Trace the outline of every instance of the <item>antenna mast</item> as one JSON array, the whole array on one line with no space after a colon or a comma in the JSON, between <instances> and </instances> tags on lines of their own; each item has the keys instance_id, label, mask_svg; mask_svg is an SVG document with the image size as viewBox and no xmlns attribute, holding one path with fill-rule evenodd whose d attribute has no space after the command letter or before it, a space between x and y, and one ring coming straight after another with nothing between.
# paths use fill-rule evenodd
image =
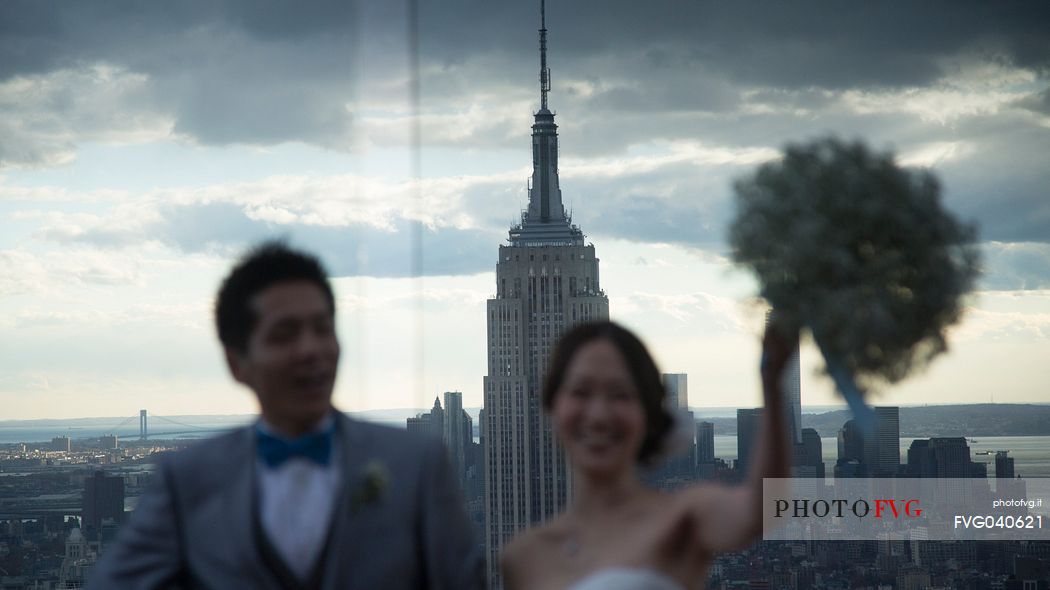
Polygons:
<instances>
[{"instance_id":1,"label":"antenna mast","mask_svg":"<svg viewBox=\"0 0 1050 590\"><path fill-rule=\"evenodd\" d=\"M550 81L550 71L547 65L546 57L547 45L547 30L545 24L545 0L541 0L541 27L539 31L540 35L540 50L541 66L540 75L541 97L541 110L547 110L548 106L547 99L547 93L551 90Z\"/></svg>"}]
</instances>

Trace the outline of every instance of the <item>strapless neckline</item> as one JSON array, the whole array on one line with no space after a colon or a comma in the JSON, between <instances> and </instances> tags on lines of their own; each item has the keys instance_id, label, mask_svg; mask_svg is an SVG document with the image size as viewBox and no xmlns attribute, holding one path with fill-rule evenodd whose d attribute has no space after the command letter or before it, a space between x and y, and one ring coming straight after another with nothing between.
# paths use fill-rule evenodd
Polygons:
<instances>
[{"instance_id":1,"label":"strapless neckline","mask_svg":"<svg viewBox=\"0 0 1050 590\"><path fill-rule=\"evenodd\" d=\"M650 569L622 567L611 567L597 570L570 586L567 590L686 590L679 582L657 571Z\"/></svg>"}]
</instances>

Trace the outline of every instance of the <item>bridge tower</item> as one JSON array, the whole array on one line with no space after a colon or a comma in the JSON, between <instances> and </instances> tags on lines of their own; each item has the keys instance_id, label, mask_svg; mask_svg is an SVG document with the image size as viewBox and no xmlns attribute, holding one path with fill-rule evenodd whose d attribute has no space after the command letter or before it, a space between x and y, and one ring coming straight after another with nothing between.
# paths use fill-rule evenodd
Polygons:
<instances>
[{"instance_id":1,"label":"bridge tower","mask_svg":"<svg viewBox=\"0 0 1050 590\"><path fill-rule=\"evenodd\" d=\"M148 428L147 409L141 409L139 414L140 440L146 441L148 437Z\"/></svg>"}]
</instances>

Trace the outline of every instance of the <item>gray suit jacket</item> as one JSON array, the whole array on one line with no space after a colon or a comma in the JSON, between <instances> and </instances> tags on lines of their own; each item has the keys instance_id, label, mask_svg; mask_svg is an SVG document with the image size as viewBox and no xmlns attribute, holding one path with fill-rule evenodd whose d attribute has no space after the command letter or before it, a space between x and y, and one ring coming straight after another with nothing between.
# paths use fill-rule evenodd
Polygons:
<instances>
[{"instance_id":1,"label":"gray suit jacket","mask_svg":"<svg viewBox=\"0 0 1050 590\"><path fill-rule=\"evenodd\" d=\"M472 589L484 587L483 557L473 537L460 494L441 443L396 429L353 420L338 413L337 425L345 472L344 488L335 510L323 578L323 589ZM160 460L152 491L142 496L135 511L121 531L115 544L107 549L89 579L88 588L94 590L186 588L223 590L236 589L280 590L280 583L263 562L253 530L253 496L256 478L256 455L253 430L250 426L202 443ZM362 493L374 480L374 464L381 464L388 475L380 494Z\"/></svg>"}]
</instances>

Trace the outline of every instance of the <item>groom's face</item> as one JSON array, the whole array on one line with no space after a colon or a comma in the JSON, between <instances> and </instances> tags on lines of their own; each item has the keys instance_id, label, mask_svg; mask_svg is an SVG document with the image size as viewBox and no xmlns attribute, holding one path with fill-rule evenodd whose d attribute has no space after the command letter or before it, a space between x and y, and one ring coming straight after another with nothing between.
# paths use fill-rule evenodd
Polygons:
<instances>
[{"instance_id":1,"label":"groom's face","mask_svg":"<svg viewBox=\"0 0 1050 590\"><path fill-rule=\"evenodd\" d=\"M230 365L236 379L250 387L258 397L264 417L275 426L295 429L308 428L321 419L331 408L331 400L340 350L334 327L333 310L320 287L311 281L298 280L273 284L258 293L249 301L257 318L245 352L233 352Z\"/></svg>"}]
</instances>

